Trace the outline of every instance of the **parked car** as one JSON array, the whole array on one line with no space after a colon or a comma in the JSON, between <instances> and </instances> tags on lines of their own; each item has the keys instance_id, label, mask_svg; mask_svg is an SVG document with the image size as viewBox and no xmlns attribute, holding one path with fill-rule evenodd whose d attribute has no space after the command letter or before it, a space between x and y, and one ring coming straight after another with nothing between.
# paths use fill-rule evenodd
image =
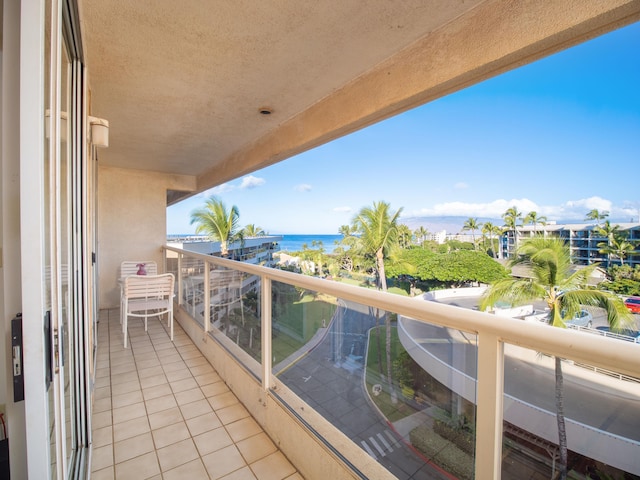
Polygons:
<instances>
[{"instance_id":1,"label":"parked car","mask_svg":"<svg viewBox=\"0 0 640 480\"><path fill-rule=\"evenodd\" d=\"M591 313L587 310L581 309L570 319L565 319L563 314L564 323L569 326L571 325L575 326L579 326L591 328L593 324L593 317Z\"/></svg>"},{"instance_id":2,"label":"parked car","mask_svg":"<svg viewBox=\"0 0 640 480\"><path fill-rule=\"evenodd\" d=\"M624 300L625 305L631 313L633 313L640 314L640 297L629 297Z\"/></svg>"}]
</instances>

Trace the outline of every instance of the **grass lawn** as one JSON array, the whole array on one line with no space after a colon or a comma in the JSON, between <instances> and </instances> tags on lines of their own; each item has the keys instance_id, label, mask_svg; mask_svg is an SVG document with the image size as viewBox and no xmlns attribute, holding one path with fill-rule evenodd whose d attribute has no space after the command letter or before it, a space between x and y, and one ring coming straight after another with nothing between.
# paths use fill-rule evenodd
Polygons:
<instances>
[{"instance_id":1,"label":"grass lawn","mask_svg":"<svg viewBox=\"0 0 640 480\"><path fill-rule=\"evenodd\" d=\"M397 397L397 402L393 403L388 390L388 385L386 381L382 379L378 363L378 346L376 329L374 328L371 332L369 340L367 361L366 380L367 389L372 399L376 405L388 420L393 422L412 414L416 411L413 407L404 402L399 385L395 384L394 387ZM391 334L391 357L392 363L397 356L404 349L399 340L396 327L392 325ZM382 370L385 380L387 371L386 354L386 331L384 325L379 327L381 337L380 342L382 362ZM372 393L374 384L382 385L382 392L377 396Z\"/></svg>"},{"instance_id":2,"label":"grass lawn","mask_svg":"<svg viewBox=\"0 0 640 480\"><path fill-rule=\"evenodd\" d=\"M286 305L278 317L274 319L281 328L273 337L272 346L273 355L276 363L287 357L299 349L312 338L317 331L324 323L328 326L337 307L335 303L330 303L324 299L320 300L315 295L306 295L299 301Z\"/></svg>"}]
</instances>

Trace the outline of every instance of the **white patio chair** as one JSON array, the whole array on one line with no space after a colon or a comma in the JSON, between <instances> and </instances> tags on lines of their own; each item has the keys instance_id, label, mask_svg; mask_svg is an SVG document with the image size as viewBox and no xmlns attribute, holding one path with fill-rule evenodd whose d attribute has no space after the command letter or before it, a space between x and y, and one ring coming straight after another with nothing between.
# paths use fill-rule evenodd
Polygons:
<instances>
[{"instance_id":1,"label":"white patio chair","mask_svg":"<svg viewBox=\"0 0 640 480\"><path fill-rule=\"evenodd\" d=\"M139 270L139 265L144 264L147 275L158 275L157 264L155 261L124 261L121 262L118 280L121 290L120 320L122 324L125 312L123 302L124 280L127 276L136 275Z\"/></svg>"},{"instance_id":2,"label":"white patio chair","mask_svg":"<svg viewBox=\"0 0 640 480\"><path fill-rule=\"evenodd\" d=\"M158 275L157 263L154 261L122 261L120 268L120 279L130 275L136 275L139 269L138 265L143 264L148 275Z\"/></svg>"},{"instance_id":3,"label":"white patio chair","mask_svg":"<svg viewBox=\"0 0 640 480\"><path fill-rule=\"evenodd\" d=\"M148 317L168 315L168 325L171 340L173 341L173 302L175 278L172 273L157 275L130 275L124 279L123 298L123 310L124 314L123 321L124 347L127 348L128 322L128 317L144 318L146 332Z\"/></svg>"}]
</instances>

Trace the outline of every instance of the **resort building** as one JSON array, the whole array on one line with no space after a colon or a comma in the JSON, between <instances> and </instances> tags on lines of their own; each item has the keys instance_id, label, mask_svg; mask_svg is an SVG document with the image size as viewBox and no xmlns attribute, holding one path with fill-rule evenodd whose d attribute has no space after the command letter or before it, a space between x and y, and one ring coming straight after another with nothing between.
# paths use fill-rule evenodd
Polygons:
<instances>
[{"instance_id":1,"label":"resort building","mask_svg":"<svg viewBox=\"0 0 640 480\"><path fill-rule=\"evenodd\" d=\"M261 2L98 0L5 0L2 4L2 115L0 307L3 311L4 341L0 343L0 411L4 427L0 441L1 476L14 479L145 478L348 479L451 478L448 469L416 450L420 440L434 431L434 405L463 416L475 432L464 455L475 479L520 478L530 462L521 462L507 427L511 404L505 400L510 345L616 373L616 380L640 376L639 345L562 329L549 336L548 326L492 316L482 312L402 297L166 245L167 206L411 109L640 20L639 0L561 0L518 2L504 0L369 2ZM383 311L457 333L431 344L431 348L447 348L447 363L464 373L472 365L475 383L459 375L466 395L473 388L473 406L461 413L451 394L434 395L429 406L396 390L380 377L364 379L363 360L369 330L382 321ZM173 314L161 321L129 319L122 261L156 262L159 273L174 274ZM618 470L640 475L638 428L611 431L622 446L608 462ZM594 416L600 432L637 416L638 395L629 394L628 409L600 403ZM577 422L568 443L575 458L606 464L582 448L589 438ZM383 397L403 417L392 421L374 404ZM249 276L258 280L251 295L240 287ZM574 408L584 415L587 391ZM128 325L129 345L124 345L123 325Z\"/></svg>"},{"instance_id":2,"label":"resort building","mask_svg":"<svg viewBox=\"0 0 640 480\"><path fill-rule=\"evenodd\" d=\"M611 227L618 227L619 233L625 236L629 242L636 246L635 253L629 254L622 259L614 255L603 252L603 244L608 245L610 240L600 232L598 224L566 224L528 225L520 226L517 231L518 241L536 235L555 237L565 239L569 244L573 263L577 265L590 265L596 263L600 264L604 269L614 265L619 265L623 263L632 267L640 264L640 223L619 223L611 222ZM501 238L502 258L511 258L515 252L516 244L516 234L515 230L508 230Z\"/></svg>"},{"instance_id":3,"label":"resort building","mask_svg":"<svg viewBox=\"0 0 640 480\"><path fill-rule=\"evenodd\" d=\"M279 244L282 240L282 236L276 236L271 235L260 237L248 237L240 241L231 242L228 246L228 258L239 261L267 267L272 267L274 264L273 254L279 250ZM167 245L173 247L207 255L221 256L220 242L204 240L202 238L186 237L188 238L172 238L167 240Z\"/></svg>"}]
</instances>

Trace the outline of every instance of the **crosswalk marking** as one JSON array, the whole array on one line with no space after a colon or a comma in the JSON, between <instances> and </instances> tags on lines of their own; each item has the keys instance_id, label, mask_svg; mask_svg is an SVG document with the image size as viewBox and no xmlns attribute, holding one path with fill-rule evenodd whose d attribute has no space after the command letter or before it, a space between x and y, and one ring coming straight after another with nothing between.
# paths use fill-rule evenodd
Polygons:
<instances>
[{"instance_id":1,"label":"crosswalk marking","mask_svg":"<svg viewBox=\"0 0 640 480\"><path fill-rule=\"evenodd\" d=\"M373 437L369 437L369 440L380 454L383 458L386 454L384 450L383 450L375 440Z\"/></svg>"},{"instance_id":2,"label":"crosswalk marking","mask_svg":"<svg viewBox=\"0 0 640 480\"><path fill-rule=\"evenodd\" d=\"M385 434L389 439L393 445L394 446L397 448L399 447L399 443L397 439L389 430L385 430Z\"/></svg>"},{"instance_id":3,"label":"crosswalk marking","mask_svg":"<svg viewBox=\"0 0 640 480\"><path fill-rule=\"evenodd\" d=\"M392 450L389 444L382 435L381 433L378 433L377 436L379 439L384 445L387 450L392 451Z\"/></svg>"},{"instance_id":4,"label":"crosswalk marking","mask_svg":"<svg viewBox=\"0 0 640 480\"><path fill-rule=\"evenodd\" d=\"M367 443L363 440L362 442L361 440L361 444L368 454L375 459L377 458L373 451L370 448Z\"/></svg>"},{"instance_id":5,"label":"crosswalk marking","mask_svg":"<svg viewBox=\"0 0 640 480\"><path fill-rule=\"evenodd\" d=\"M396 437L388 430L383 431L371 436L366 440L360 442L363 448L372 458L376 459L379 457L377 456L384 457L389 453L393 453L395 446L396 450L400 445Z\"/></svg>"}]
</instances>

